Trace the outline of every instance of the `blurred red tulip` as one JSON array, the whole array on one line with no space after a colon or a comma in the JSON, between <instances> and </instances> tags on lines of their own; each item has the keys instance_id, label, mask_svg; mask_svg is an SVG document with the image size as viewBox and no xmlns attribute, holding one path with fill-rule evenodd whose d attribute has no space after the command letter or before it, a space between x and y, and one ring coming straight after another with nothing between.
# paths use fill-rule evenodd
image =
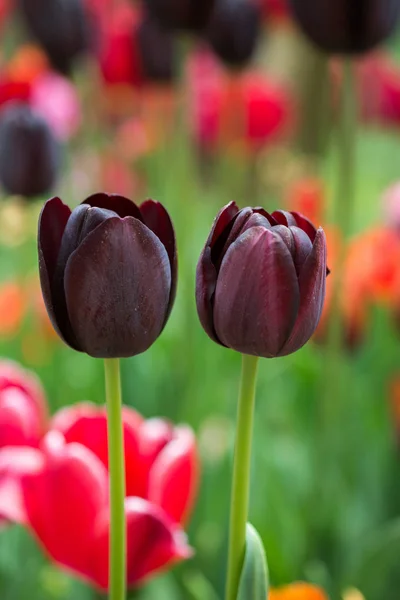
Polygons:
<instances>
[{"instance_id":1,"label":"blurred red tulip","mask_svg":"<svg viewBox=\"0 0 400 600\"><path fill-rule=\"evenodd\" d=\"M193 432L187 427L174 427L162 419L153 419L146 421L132 409L125 407L123 415L125 444L126 468L126 496L138 496L146 499L162 508L173 521L182 523L186 520L192 509L197 488L198 470L198 460ZM107 468L108 463L106 413L105 409L89 404L80 404L60 411L54 418L52 428L62 433L67 443L79 443L90 449Z\"/></svg>"},{"instance_id":2,"label":"blurred red tulip","mask_svg":"<svg viewBox=\"0 0 400 600\"><path fill-rule=\"evenodd\" d=\"M261 0L263 12L268 23L272 21L275 22L280 21L278 22L286 21L289 16L289 9L287 0Z\"/></svg>"},{"instance_id":3,"label":"blurred red tulip","mask_svg":"<svg viewBox=\"0 0 400 600\"><path fill-rule=\"evenodd\" d=\"M397 65L389 55L382 52L372 55L361 61L358 70L358 79L361 108L361 114L364 121L386 126L400 126L400 70Z\"/></svg>"},{"instance_id":4,"label":"blurred red tulip","mask_svg":"<svg viewBox=\"0 0 400 600\"><path fill-rule=\"evenodd\" d=\"M250 150L257 150L280 139L290 132L294 121L294 108L292 100L286 89L280 84L256 71L249 71L233 78L229 77L208 52L202 50L192 56L188 64L188 78L190 98L190 109L191 129L200 147L210 149L220 144L224 147L241 145Z\"/></svg>"},{"instance_id":5,"label":"blurred red tulip","mask_svg":"<svg viewBox=\"0 0 400 600\"><path fill-rule=\"evenodd\" d=\"M137 86L142 82L142 78L138 46L135 38L135 34L141 21L141 11L130 3L123 2L115 10L105 32L100 53L100 67L105 82L112 85L121 84L126 84Z\"/></svg>"},{"instance_id":6,"label":"blurred red tulip","mask_svg":"<svg viewBox=\"0 0 400 600\"><path fill-rule=\"evenodd\" d=\"M40 468L21 477L21 483L29 526L51 559L101 589L106 590L108 586L109 527L107 435L106 410L90 404L81 404L61 410L52 421L52 429L43 440ZM128 586L136 586L155 573L191 556L181 524L187 518L192 508L197 486L198 464L194 436L191 430L185 427L174 428L166 422L158 419L144 421L133 409L125 408L123 415L125 444L127 497L125 502L128 543Z\"/></svg>"}]
</instances>

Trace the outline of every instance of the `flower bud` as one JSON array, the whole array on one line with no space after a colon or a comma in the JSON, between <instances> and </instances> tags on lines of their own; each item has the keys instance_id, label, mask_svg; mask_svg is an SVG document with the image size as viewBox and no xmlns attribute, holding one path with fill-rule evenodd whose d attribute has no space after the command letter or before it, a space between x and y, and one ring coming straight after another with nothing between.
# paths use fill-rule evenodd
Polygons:
<instances>
[{"instance_id":1,"label":"flower bud","mask_svg":"<svg viewBox=\"0 0 400 600\"><path fill-rule=\"evenodd\" d=\"M19 0L19 7L24 21L31 35L42 47L46 53L53 67L66 75L70 72L76 58L90 47L90 23L81 0L34 0Z\"/></svg>"},{"instance_id":2,"label":"flower bud","mask_svg":"<svg viewBox=\"0 0 400 600\"><path fill-rule=\"evenodd\" d=\"M196 292L197 308L200 320L207 334L216 342L242 353L270 358L290 354L301 348L310 338L318 325L325 295L326 263L326 243L323 229L316 229L307 219L298 213L279 211L269 214L262 208L246 208L239 210L235 203L230 203L218 214L200 258L197 269Z\"/></svg>"},{"instance_id":3,"label":"flower bud","mask_svg":"<svg viewBox=\"0 0 400 600\"><path fill-rule=\"evenodd\" d=\"M40 278L45 304L54 327L62 339L73 348L95 357L112 358L132 356L143 352L149 348L161 333L170 313L175 295L177 262L174 231L168 214L161 204L149 199L139 207L125 197L100 193L90 197L72 211L58 198L53 198L46 203L40 215L38 241Z\"/></svg>"},{"instance_id":4,"label":"flower bud","mask_svg":"<svg viewBox=\"0 0 400 600\"><path fill-rule=\"evenodd\" d=\"M249 0L217 0L205 33L205 35L216 55L224 62L231 66L242 66L250 60L256 47L259 33L261 29L261 10L259 5Z\"/></svg>"},{"instance_id":5,"label":"flower bud","mask_svg":"<svg viewBox=\"0 0 400 600\"><path fill-rule=\"evenodd\" d=\"M201 31L206 27L215 0L144 0L144 3L149 13L164 27L169 29L178 30Z\"/></svg>"},{"instance_id":6,"label":"flower bud","mask_svg":"<svg viewBox=\"0 0 400 600\"><path fill-rule=\"evenodd\" d=\"M53 187L58 173L60 160L60 147L45 120L25 105L21 103L8 104L1 112L0 117L0 182L8 193L30 197L45 194Z\"/></svg>"},{"instance_id":7,"label":"flower bud","mask_svg":"<svg viewBox=\"0 0 400 600\"><path fill-rule=\"evenodd\" d=\"M294 16L298 24L309 39L324 51L329 53L352 54L362 53L370 50L384 41L394 32L400 17L400 0L290 0Z\"/></svg>"}]
</instances>

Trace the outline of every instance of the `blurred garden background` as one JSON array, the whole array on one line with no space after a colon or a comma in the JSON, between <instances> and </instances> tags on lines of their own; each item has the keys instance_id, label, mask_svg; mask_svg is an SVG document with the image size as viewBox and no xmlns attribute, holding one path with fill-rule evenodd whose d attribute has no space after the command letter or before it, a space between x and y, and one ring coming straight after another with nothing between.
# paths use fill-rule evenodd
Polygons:
<instances>
[{"instance_id":1,"label":"blurred garden background","mask_svg":"<svg viewBox=\"0 0 400 600\"><path fill-rule=\"evenodd\" d=\"M55 194L72 207L97 191L119 193L139 203L150 197L163 203L172 216L178 240L179 278L176 304L162 336L147 353L122 361L123 400L146 417L164 416L176 423L187 423L195 429L202 463L201 487L188 533L195 557L135 592L141 600L217 600L222 598L225 578L230 482L240 356L211 342L199 324L194 297L196 264L217 210L233 199L240 205L300 211L326 230L330 270L325 312L315 338L299 352L283 359L261 360L254 435L250 519L264 540L273 587L303 580L322 586L332 600L399 600L400 590L400 30L379 48L354 60L357 130L355 198L339 198L341 59L321 54L301 33L285 0L237 1L238 15L217 20L205 33L156 21L146 2L119 0L0 0L0 355L34 371L42 381L51 412L83 400L104 404L103 363L67 348L54 333L42 301L37 268L37 221L43 201ZM0 600L94 600L102 596L50 564L25 528L3 524L0 533ZM327 343L334 282L338 283L344 333L340 355L333 360ZM35 123L25 134L13 129L10 111L22 103ZM29 185L51 149L51 170L38 188ZM332 216L337 201L349 206L339 228ZM219 11L228 10L220 0Z\"/></svg>"}]
</instances>

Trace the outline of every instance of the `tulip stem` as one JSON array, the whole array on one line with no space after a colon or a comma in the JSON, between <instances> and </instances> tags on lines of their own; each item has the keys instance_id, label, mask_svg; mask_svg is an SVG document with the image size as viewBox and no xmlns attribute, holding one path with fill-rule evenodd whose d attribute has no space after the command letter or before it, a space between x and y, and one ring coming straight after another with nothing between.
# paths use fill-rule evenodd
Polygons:
<instances>
[{"instance_id":1,"label":"tulip stem","mask_svg":"<svg viewBox=\"0 0 400 600\"><path fill-rule=\"evenodd\" d=\"M236 600L246 549L246 527L248 516L252 436L253 428L256 383L258 364L258 357L243 355L242 360L242 370L237 417L231 503L227 580L226 591L226 600Z\"/></svg>"},{"instance_id":2,"label":"tulip stem","mask_svg":"<svg viewBox=\"0 0 400 600\"><path fill-rule=\"evenodd\" d=\"M105 359L106 400L107 404L108 448L110 483L110 515L109 578L109 600L125 600L126 594L126 532L124 502L125 498L125 470L121 390L119 359Z\"/></svg>"}]
</instances>

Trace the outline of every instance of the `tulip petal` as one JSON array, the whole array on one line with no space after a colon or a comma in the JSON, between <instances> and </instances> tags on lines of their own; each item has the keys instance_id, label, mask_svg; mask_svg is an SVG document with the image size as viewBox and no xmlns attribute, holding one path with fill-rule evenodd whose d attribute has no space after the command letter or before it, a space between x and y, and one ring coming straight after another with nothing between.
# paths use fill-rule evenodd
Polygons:
<instances>
[{"instance_id":1,"label":"tulip petal","mask_svg":"<svg viewBox=\"0 0 400 600\"><path fill-rule=\"evenodd\" d=\"M27 524L27 518L21 486L21 478L27 475L33 475L40 471L43 467L44 459L42 454L39 450L28 447L12 447L8 446L0 449L0 523L5 520L15 523L23 524Z\"/></svg>"},{"instance_id":2,"label":"tulip petal","mask_svg":"<svg viewBox=\"0 0 400 600\"><path fill-rule=\"evenodd\" d=\"M271 230L259 227L254 227L244 233L229 249L221 266L215 294L214 317L215 328L219 337L224 344L242 353L259 356L272 357L277 355L292 331L296 318L300 300L298 283L292 257L282 238Z\"/></svg>"},{"instance_id":3,"label":"tulip petal","mask_svg":"<svg viewBox=\"0 0 400 600\"><path fill-rule=\"evenodd\" d=\"M316 236L317 230L311 221L303 215L297 212L292 212L292 214L295 219L295 224L301 229L306 232L310 239L313 244Z\"/></svg>"},{"instance_id":4,"label":"tulip petal","mask_svg":"<svg viewBox=\"0 0 400 600\"><path fill-rule=\"evenodd\" d=\"M82 204L87 204L92 207L109 210L115 212L119 217L123 218L131 216L143 222L143 218L139 209L133 201L125 197L115 194L97 193L92 195L82 202Z\"/></svg>"},{"instance_id":5,"label":"tulip petal","mask_svg":"<svg viewBox=\"0 0 400 600\"><path fill-rule=\"evenodd\" d=\"M295 227L291 226L289 229L292 235L294 246L294 250L292 253L297 274L299 274L307 258L312 251L313 245L309 237L305 231L296 226Z\"/></svg>"},{"instance_id":6,"label":"tulip petal","mask_svg":"<svg viewBox=\"0 0 400 600\"><path fill-rule=\"evenodd\" d=\"M67 443L79 443L92 451L108 470L107 418L106 409L90 403L83 403L64 408L55 415L52 421L52 429L59 431L63 434ZM142 421L141 417L133 410L124 406L123 418L126 477L126 495L139 495L142 489L141 482L143 478L140 474L143 470L143 461L139 451L139 433Z\"/></svg>"},{"instance_id":7,"label":"tulip petal","mask_svg":"<svg viewBox=\"0 0 400 600\"><path fill-rule=\"evenodd\" d=\"M197 493L199 474L199 461L196 450L195 438L192 429L183 426L175 429L174 439L167 444L159 454L152 467L150 473L148 493L148 499L165 510L167 514L174 522L185 524L192 510Z\"/></svg>"},{"instance_id":8,"label":"tulip petal","mask_svg":"<svg viewBox=\"0 0 400 600\"><path fill-rule=\"evenodd\" d=\"M27 427L37 441L44 433L47 427L48 411L44 391L38 378L31 372L25 370L15 363L8 360L0 360L0 406L4 406L5 404L16 412L21 412L21 418L24 423L24 431L27 431ZM7 433L7 439L0 434L0 446L8 444L15 445L15 439L13 442ZM10 398L7 394L12 391L20 392L23 396L24 400L15 400L15 396ZM30 408L26 411L27 406L25 403L29 402ZM24 445L29 445L25 439Z\"/></svg>"},{"instance_id":9,"label":"tulip petal","mask_svg":"<svg viewBox=\"0 0 400 600\"><path fill-rule=\"evenodd\" d=\"M276 220L278 224L283 225L286 227L293 226L297 224L296 220L292 213L282 210L277 210L272 213L272 217Z\"/></svg>"},{"instance_id":10,"label":"tulip petal","mask_svg":"<svg viewBox=\"0 0 400 600\"><path fill-rule=\"evenodd\" d=\"M180 528L172 523L162 509L140 498L131 497L126 499L125 505L127 528L127 578L129 587L135 587L162 570L169 568L176 562L189 558L192 553L186 542L186 536ZM97 525L97 533L92 550L92 569L96 583L103 590L108 590L109 542L109 511L105 510L99 518Z\"/></svg>"},{"instance_id":11,"label":"tulip petal","mask_svg":"<svg viewBox=\"0 0 400 600\"><path fill-rule=\"evenodd\" d=\"M217 240L232 221L239 211L239 209L235 202L232 201L221 209L217 215L214 221L208 238L206 243L206 247L209 246L212 248Z\"/></svg>"},{"instance_id":12,"label":"tulip petal","mask_svg":"<svg viewBox=\"0 0 400 600\"><path fill-rule=\"evenodd\" d=\"M143 422L139 431L139 448L141 463L140 470L136 475L135 483L138 491L134 494L130 493L126 495L135 495L147 498L150 472L154 462L159 454L163 449L171 440L173 436L173 428L171 424L164 419L158 418L152 418Z\"/></svg>"},{"instance_id":13,"label":"tulip petal","mask_svg":"<svg viewBox=\"0 0 400 600\"><path fill-rule=\"evenodd\" d=\"M67 340L63 331L63 326L58 323L58 307L53 298L52 284L54 277L63 234L71 213L70 209L57 197L46 201L39 218L38 245L40 281L42 292L47 311L54 328L63 341L77 350L73 340Z\"/></svg>"},{"instance_id":14,"label":"tulip petal","mask_svg":"<svg viewBox=\"0 0 400 600\"><path fill-rule=\"evenodd\" d=\"M0 447L9 446L25 446L38 447L42 434L42 422L37 408L23 391L14 387L9 387L0 394Z\"/></svg>"},{"instance_id":15,"label":"tulip petal","mask_svg":"<svg viewBox=\"0 0 400 600\"><path fill-rule=\"evenodd\" d=\"M88 235L68 260L64 280L68 311L71 323L80 345L89 355L100 358L123 357L136 355L147 350L157 338L163 328L169 303L171 284L171 269L165 248L156 235L137 219L126 217L125 219L113 218L107 220Z\"/></svg>"},{"instance_id":16,"label":"tulip petal","mask_svg":"<svg viewBox=\"0 0 400 600\"><path fill-rule=\"evenodd\" d=\"M311 337L318 325L321 316L325 292L326 270L326 244L325 235L322 229L318 229L312 250L302 267L299 276L299 284L301 301L297 319L290 337L279 353L280 357L289 354L301 348Z\"/></svg>"},{"instance_id":17,"label":"tulip petal","mask_svg":"<svg viewBox=\"0 0 400 600\"><path fill-rule=\"evenodd\" d=\"M229 233L229 224L233 225L233 221L239 210L233 201L221 209L215 219L210 233L197 265L196 278L196 301L199 318L203 327L211 339L220 344L223 345L216 334L213 322L213 302L217 278L217 270L215 266L215 259L218 259L217 253L211 251L218 239L221 252Z\"/></svg>"},{"instance_id":18,"label":"tulip petal","mask_svg":"<svg viewBox=\"0 0 400 600\"><path fill-rule=\"evenodd\" d=\"M104 466L94 454L82 445L73 443L65 445L47 455L44 466L39 473L25 476L22 480L22 487L29 525L45 551L54 561L90 579L90 551L94 539L96 518L108 505L108 475Z\"/></svg>"},{"instance_id":19,"label":"tulip petal","mask_svg":"<svg viewBox=\"0 0 400 600\"><path fill-rule=\"evenodd\" d=\"M159 239L165 247L170 261L171 269L171 291L169 307L166 317L166 322L171 312L176 295L178 262L175 233L172 222L168 213L161 203L149 199L140 205L140 209L144 223Z\"/></svg>"}]
</instances>

